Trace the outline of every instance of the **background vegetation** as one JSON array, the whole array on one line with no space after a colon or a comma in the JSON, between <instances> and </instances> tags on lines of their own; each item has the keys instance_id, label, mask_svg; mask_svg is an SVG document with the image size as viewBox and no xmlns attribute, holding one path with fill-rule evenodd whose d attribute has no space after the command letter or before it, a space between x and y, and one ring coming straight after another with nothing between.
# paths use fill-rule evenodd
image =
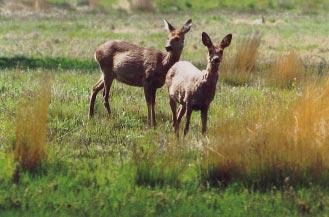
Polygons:
<instances>
[{"instance_id":1,"label":"background vegetation","mask_svg":"<svg viewBox=\"0 0 329 217\"><path fill-rule=\"evenodd\" d=\"M240 1L239 5L231 1L155 1L148 11L119 5L125 3L114 1L74 1L52 0L47 2L38 1L1 1L0 32L0 216L229 216L327 216L329 211L328 118L328 82L329 34L326 23L329 17L323 10L328 4L324 1ZM201 134L199 113L193 114L190 134L186 138L176 139L171 128L171 116L166 89L162 88L158 93L156 106L158 125L156 129L149 129L146 124L146 106L144 100L143 90L115 82L111 90L110 102L113 113L112 117L107 117L100 95L97 100L95 119L89 121L87 114L90 89L100 76L99 68L93 59L93 52L98 45L109 39L124 39L143 46L164 50L166 39L162 18L167 18L174 26L179 27L190 17L193 21L193 27L186 37L182 59L191 61L200 68L206 68L206 50L201 42L200 35L204 30L218 42L226 33L233 33L232 45L225 52L218 89L209 114L209 133L205 138Z\"/></svg>"}]
</instances>

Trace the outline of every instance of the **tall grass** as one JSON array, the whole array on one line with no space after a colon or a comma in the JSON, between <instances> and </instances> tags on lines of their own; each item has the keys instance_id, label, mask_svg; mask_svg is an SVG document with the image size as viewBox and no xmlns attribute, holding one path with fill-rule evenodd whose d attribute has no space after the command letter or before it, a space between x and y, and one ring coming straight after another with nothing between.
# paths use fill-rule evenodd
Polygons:
<instances>
[{"instance_id":1,"label":"tall grass","mask_svg":"<svg viewBox=\"0 0 329 217\"><path fill-rule=\"evenodd\" d=\"M31 93L30 96L23 94L22 99L17 106L16 123L16 143L14 151L14 157L21 167L29 171L34 171L40 164L45 157L46 153L47 122L48 116L48 110L50 101L51 93L51 82L49 77L44 77L46 78L41 79L39 88L34 92Z\"/></svg>"},{"instance_id":2,"label":"tall grass","mask_svg":"<svg viewBox=\"0 0 329 217\"><path fill-rule=\"evenodd\" d=\"M298 54L294 51L290 51L288 54L279 56L276 61L272 66L270 69L268 77L268 83L273 86L284 88L288 88L293 86L298 82L299 82L302 77L304 69L303 63L302 62Z\"/></svg>"},{"instance_id":3,"label":"tall grass","mask_svg":"<svg viewBox=\"0 0 329 217\"><path fill-rule=\"evenodd\" d=\"M246 185L261 188L266 188L274 186L282 187L287 180L293 185L308 185L312 183L322 185L327 185L329 178L329 83L328 79L324 85L319 86L313 85L309 85L298 98L289 103L282 100L272 98L260 103L255 103L254 107L248 108L239 116L219 122L219 127L213 132L214 136L213 144L209 147L205 153L205 160L201 174L203 182L212 185L226 185L231 182L236 181L244 183Z\"/></svg>"},{"instance_id":4,"label":"tall grass","mask_svg":"<svg viewBox=\"0 0 329 217\"><path fill-rule=\"evenodd\" d=\"M238 42L232 53L225 53L224 56L223 62L221 67L221 71L223 80L229 83L238 84L244 84L250 82L253 77L254 72L255 74L256 63L258 55L258 51L260 46L261 40L261 35L258 33L254 33L244 38Z\"/></svg>"}]
</instances>

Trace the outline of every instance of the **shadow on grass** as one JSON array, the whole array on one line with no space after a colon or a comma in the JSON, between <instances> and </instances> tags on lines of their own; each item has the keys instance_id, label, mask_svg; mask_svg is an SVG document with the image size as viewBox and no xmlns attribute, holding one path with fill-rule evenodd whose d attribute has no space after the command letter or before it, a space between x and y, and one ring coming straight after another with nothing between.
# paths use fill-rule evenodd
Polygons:
<instances>
[{"instance_id":1,"label":"shadow on grass","mask_svg":"<svg viewBox=\"0 0 329 217\"><path fill-rule=\"evenodd\" d=\"M42 68L40 69L59 70L75 70L92 71L98 69L98 65L95 61L91 60L75 59L71 59L63 57L37 57L17 56L11 57L0 57L0 69L10 69L14 68L27 69L35 69Z\"/></svg>"}]
</instances>

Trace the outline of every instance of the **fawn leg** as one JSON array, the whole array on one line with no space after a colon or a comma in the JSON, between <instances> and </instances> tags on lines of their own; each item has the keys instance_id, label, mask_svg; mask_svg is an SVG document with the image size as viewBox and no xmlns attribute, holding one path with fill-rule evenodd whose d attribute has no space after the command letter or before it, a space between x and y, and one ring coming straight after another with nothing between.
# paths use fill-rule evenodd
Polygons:
<instances>
[{"instance_id":1,"label":"fawn leg","mask_svg":"<svg viewBox=\"0 0 329 217\"><path fill-rule=\"evenodd\" d=\"M170 97L170 105L172 112L172 125L174 129L174 130L176 134L177 128L176 130L177 126L177 117L176 112L177 106L176 102L172 99Z\"/></svg>"},{"instance_id":2,"label":"fawn leg","mask_svg":"<svg viewBox=\"0 0 329 217\"><path fill-rule=\"evenodd\" d=\"M90 97L89 106L89 118L92 118L94 114L94 108L96 97L99 91L103 89L104 87L103 77L101 77L97 83L93 86Z\"/></svg>"},{"instance_id":3,"label":"fawn leg","mask_svg":"<svg viewBox=\"0 0 329 217\"><path fill-rule=\"evenodd\" d=\"M108 73L109 74L104 75L104 96L103 94L104 102L104 106L110 116L111 112L109 102L109 95L111 86L113 81L113 77Z\"/></svg>"},{"instance_id":4,"label":"fawn leg","mask_svg":"<svg viewBox=\"0 0 329 217\"><path fill-rule=\"evenodd\" d=\"M187 134L189 130L190 120L192 112L192 108L191 108L188 106L186 106L186 122L184 132L184 136L186 136L186 134Z\"/></svg>"},{"instance_id":5,"label":"fawn leg","mask_svg":"<svg viewBox=\"0 0 329 217\"><path fill-rule=\"evenodd\" d=\"M207 120L208 108L205 108L201 110L201 114L202 126L202 134L204 135L207 131Z\"/></svg>"}]
</instances>

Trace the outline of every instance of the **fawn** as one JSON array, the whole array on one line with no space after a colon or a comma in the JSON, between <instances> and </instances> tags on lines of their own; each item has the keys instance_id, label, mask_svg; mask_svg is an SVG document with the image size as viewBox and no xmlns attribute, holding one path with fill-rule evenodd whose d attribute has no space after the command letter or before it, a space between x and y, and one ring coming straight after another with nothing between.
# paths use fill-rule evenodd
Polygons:
<instances>
[{"instance_id":1,"label":"fawn","mask_svg":"<svg viewBox=\"0 0 329 217\"><path fill-rule=\"evenodd\" d=\"M207 115L210 104L214 98L217 82L219 75L218 69L222 59L224 49L230 45L233 34L229 34L223 38L220 44L214 45L207 33L203 32L202 35L202 42L208 49L208 61L206 70L201 71L191 63L186 61L180 61L174 64L168 72L166 76L166 85L168 88L174 130L177 136L179 136L179 123L186 112L186 123L184 131L184 135L188 134L191 114L193 110L201 110L202 128L202 134L206 133L207 129ZM178 110L178 116L177 118L176 109L177 103L181 104Z\"/></svg>"},{"instance_id":2,"label":"fawn","mask_svg":"<svg viewBox=\"0 0 329 217\"><path fill-rule=\"evenodd\" d=\"M109 115L111 112L109 102L109 94L112 83L114 79L131 86L143 87L148 110L148 122L149 126L156 126L154 106L155 106L156 90L164 85L166 75L171 66L179 60L184 46L184 41L185 35L190 29L192 25L192 21L190 18L183 26L181 29L177 29L170 24L167 20L164 19L165 27L169 33L168 40L165 48L167 52L166 54L160 51L150 48L143 48L131 43L124 41L108 41L96 49L95 56L96 61L99 63L102 73L102 75L98 82L93 86L90 98L89 117L92 117L94 113L94 107L96 96L100 90L104 89L103 93L104 105Z\"/></svg>"}]
</instances>

